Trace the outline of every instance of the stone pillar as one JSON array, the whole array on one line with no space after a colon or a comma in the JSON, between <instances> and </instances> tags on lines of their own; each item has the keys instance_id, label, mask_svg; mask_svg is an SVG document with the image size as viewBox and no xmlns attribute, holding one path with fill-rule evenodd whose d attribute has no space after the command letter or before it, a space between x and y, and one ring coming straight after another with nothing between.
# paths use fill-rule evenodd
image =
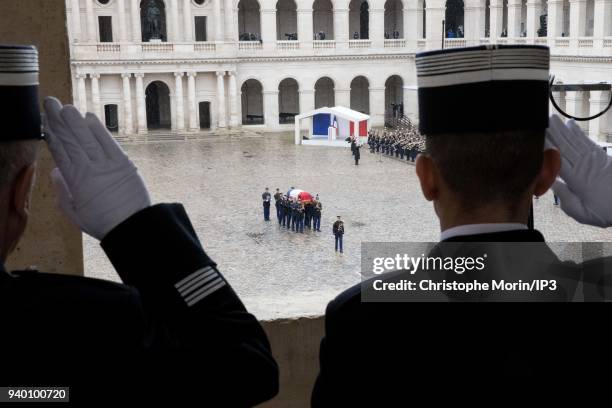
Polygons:
<instances>
[{"instance_id":1,"label":"stone pillar","mask_svg":"<svg viewBox=\"0 0 612 408\"><path fill-rule=\"evenodd\" d=\"M369 38L372 43L372 47L377 48L384 48L384 9L371 7L369 11Z\"/></svg>"},{"instance_id":2,"label":"stone pillar","mask_svg":"<svg viewBox=\"0 0 612 408\"><path fill-rule=\"evenodd\" d=\"M97 42L95 15L93 9L93 1L86 0L86 11L87 23L88 41L91 43Z\"/></svg>"},{"instance_id":3,"label":"stone pillar","mask_svg":"<svg viewBox=\"0 0 612 408\"><path fill-rule=\"evenodd\" d=\"M578 37L584 37L586 33L586 0L570 0L570 46L576 48L578 45Z\"/></svg>"},{"instance_id":4,"label":"stone pillar","mask_svg":"<svg viewBox=\"0 0 612 408\"><path fill-rule=\"evenodd\" d=\"M130 81L131 73L122 73L121 76L123 80L123 131L122 133L126 135L131 135L133 132L133 120L132 109L131 90L131 86Z\"/></svg>"},{"instance_id":5,"label":"stone pillar","mask_svg":"<svg viewBox=\"0 0 612 408\"><path fill-rule=\"evenodd\" d=\"M500 37L503 30L503 0L490 0L490 24L489 33L491 42L495 42Z\"/></svg>"},{"instance_id":6,"label":"stone pillar","mask_svg":"<svg viewBox=\"0 0 612 408\"><path fill-rule=\"evenodd\" d=\"M218 117L218 128L226 128L226 109L225 94L224 79L225 71L216 71L217 85L217 95Z\"/></svg>"},{"instance_id":7,"label":"stone pillar","mask_svg":"<svg viewBox=\"0 0 612 408\"><path fill-rule=\"evenodd\" d=\"M417 45L417 39L422 38L422 11L418 9L418 0L410 0L407 1L403 11L404 33L404 37L407 41L409 49L415 49Z\"/></svg>"},{"instance_id":8,"label":"stone pillar","mask_svg":"<svg viewBox=\"0 0 612 408\"><path fill-rule=\"evenodd\" d=\"M233 41L237 39L237 34L233 24L234 18L234 12L237 16L237 11L234 11L233 4L232 0L225 0L224 5L224 15L225 35L226 41ZM276 21L274 15L274 36L276 32ZM263 21L264 20L260 21L263 30Z\"/></svg>"},{"instance_id":9,"label":"stone pillar","mask_svg":"<svg viewBox=\"0 0 612 408\"><path fill-rule=\"evenodd\" d=\"M345 107L350 108L350 87L348 88L335 88L335 102L337 106L341 106Z\"/></svg>"},{"instance_id":10,"label":"stone pillar","mask_svg":"<svg viewBox=\"0 0 612 408\"><path fill-rule=\"evenodd\" d=\"M404 109L404 116L408 117L412 121L418 121L418 97L416 84L412 86L404 86L403 91L404 99L403 97Z\"/></svg>"},{"instance_id":11,"label":"stone pillar","mask_svg":"<svg viewBox=\"0 0 612 408\"><path fill-rule=\"evenodd\" d=\"M445 18L445 0L430 0L426 2L426 39L427 49L440 49L441 47L443 35L442 30L442 22Z\"/></svg>"},{"instance_id":12,"label":"stone pillar","mask_svg":"<svg viewBox=\"0 0 612 408\"><path fill-rule=\"evenodd\" d=\"M142 41L141 29L140 8L140 0L130 0L131 8L131 19L132 37L132 41L138 43Z\"/></svg>"},{"instance_id":13,"label":"stone pillar","mask_svg":"<svg viewBox=\"0 0 612 408\"><path fill-rule=\"evenodd\" d=\"M126 16L125 0L117 0L118 13L119 25L119 42L127 42Z\"/></svg>"},{"instance_id":14,"label":"stone pillar","mask_svg":"<svg viewBox=\"0 0 612 408\"><path fill-rule=\"evenodd\" d=\"M183 23L184 35L184 39L187 43L194 40L193 34L194 28L193 30L194 23L192 18L191 5L191 0L183 0L183 17L184 21Z\"/></svg>"},{"instance_id":15,"label":"stone pillar","mask_svg":"<svg viewBox=\"0 0 612 408\"><path fill-rule=\"evenodd\" d=\"M187 72L188 84L188 95L189 127L189 131L197 131L198 129L197 117L196 104L196 83L195 79L198 74L195 72Z\"/></svg>"},{"instance_id":16,"label":"stone pillar","mask_svg":"<svg viewBox=\"0 0 612 408\"><path fill-rule=\"evenodd\" d=\"M213 0L213 4L214 32L214 41L223 41L223 36L221 18L221 0Z\"/></svg>"},{"instance_id":17,"label":"stone pillar","mask_svg":"<svg viewBox=\"0 0 612 408\"><path fill-rule=\"evenodd\" d=\"M563 0L548 0L548 8L547 31L547 36L550 40L561 36L563 29Z\"/></svg>"},{"instance_id":18,"label":"stone pillar","mask_svg":"<svg viewBox=\"0 0 612 408\"><path fill-rule=\"evenodd\" d=\"M522 4L521 0L508 0L508 37L513 38L520 37L521 14L521 10Z\"/></svg>"},{"instance_id":19,"label":"stone pillar","mask_svg":"<svg viewBox=\"0 0 612 408\"><path fill-rule=\"evenodd\" d=\"M86 77L86 74L78 74L76 75L78 82L77 81L78 102L79 106L78 107L79 111L83 114L87 113L87 106L86 85L85 81Z\"/></svg>"},{"instance_id":20,"label":"stone pillar","mask_svg":"<svg viewBox=\"0 0 612 408\"><path fill-rule=\"evenodd\" d=\"M180 42L181 38L178 13L178 2L181 0L168 0L169 2L171 24L170 25L170 40L174 42Z\"/></svg>"},{"instance_id":21,"label":"stone pillar","mask_svg":"<svg viewBox=\"0 0 612 408\"><path fill-rule=\"evenodd\" d=\"M90 74L91 80L92 109L93 113L104 122L104 118L102 113L100 97L100 93L99 82L100 74L96 73Z\"/></svg>"},{"instance_id":22,"label":"stone pillar","mask_svg":"<svg viewBox=\"0 0 612 408\"><path fill-rule=\"evenodd\" d=\"M539 27L539 18L540 2L545 0L527 0L527 6L526 27L527 37L532 39L538 36L537 31Z\"/></svg>"},{"instance_id":23,"label":"stone pillar","mask_svg":"<svg viewBox=\"0 0 612 408\"><path fill-rule=\"evenodd\" d=\"M299 113L303 112L307 112L311 111L315 109L314 89L299 89ZM310 120L306 121L302 121L301 128L306 130L311 123Z\"/></svg>"},{"instance_id":24,"label":"stone pillar","mask_svg":"<svg viewBox=\"0 0 612 408\"><path fill-rule=\"evenodd\" d=\"M576 92L572 91L573 92L566 92L565 100L566 104L565 110L569 114L573 116L582 117L587 116L589 111L588 109L585 109L585 92L581 91ZM583 131L588 132L588 122L576 122L580 127Z\"/></svg>"},{"instance_id":25,"label":"stone pillar","mask_svg":"<svg viewBox=\"0 0 612 408\"><path fill-rule=\"evenodd\" d=\"M279 98L279 91L277 90L268 91L264 90L263 92L264 104L264 113L265 123L268 128L278 128L279 124L279 114L278 110Z\"/></svg>"},{"instance_id":26,"label":"stone pillar","mask_svg":"<svg viewBox=\"0 0 612 408\"><path fill-rule=\"evenodd\" d=\"M485 28L484 23L485 14L484 3L479 0L466 0L465 5L464 23L465 35L467 46L473 46L480 45L480 38L484 38L484 32Z\"/></svg>"},{"instance_id":27,"label":"stone pillar","mask_svg":"<svg viewBox=\"0 0 612 408\"><path fill-rule=\"evenodd\" d=\"M276 34L276 9L261 9L261 35L263 43L263 47L268 50L276 50Z\"/></svg>"},{"instance_id":28,"label":"stone pillar","mask_svg":"<svg viewBox=\"0 0 612 408\"><path fill-rule=\"evenodd\" d=\"M78 42L82 40L81 22L80 17L80 0L71 0L71 6L72 28L71 32L73 40L73 42Z\"/></svg>"},{"instance_id":29,"label":"stone pillar","mask_svg":"<svg viewBox=\"0 0 612 408\"><path fill-rule=\"evenodd\" d=\"M349 32L349 13L348 4L344 4L337 7L334 7L333 12L334 36L337 48L348 48Z\"/></svg>"},{"instance_id":30,"label":"stone pillar","mask_svg":"<svg viewBox=\"0 0 612 408\"><path fill-rule=\"evenodd\" d=\"M180 132L184 130L185 128L184 103L183 84L182 82L183 72L174 72L175 80L175 93L176 125L176 130Z\"/></svg>"},{"instance_id":31,"label":"stone pillar","mask_svg":"<svg viewBox=\"0 0 612 408\"><path fill-rule=\"evenodd\" d=\"M611 114L608 110L604 115L590 121L589 128L589 137L596 141L608 142L607 137L610 131L607 127ZM598 114L606 108L610 100L610 91L590 91L590 98L589 100L590 108L589 117Z\"/></svg>"},{"instance_id":32,"label":"stone pillar","mask_svg":"<svg viewBox=\"0 0 612 408\"><path fill-rule=\"evenodd\" d=\"M137 115L137 130L138 134L146 134L148 131L147 127L146 110L146 101L143 81L144 73L135 73L136 83L136 93Z\"/></svg>"},{"instance_id":33,"label":"stone pillar","mask_svg":"<svg viewBox=\"0 0 612 408\"><path fill-rule=\"evenodd\" d=\"M310 44L312 43L314 31L313 26L313 8L297 8L297 20L298 40L303 48L310 48Z\"/></svg>"},{"instance_id":34,"label":"stone pillar","mask_svg":"<svg viewBox=\"0 0 612 408\"><path fill-rule=\"evenodd\" d=\"M238 104L237 83L236 76L236 72L232 71L229 71L229 88L230 110L230 118L229 123L230 127L234 127L238 126L239 122Z\"/></svg>"},{"instance_id":35,"label":"stone pillar","mask_svg":"<svg viewBox=\"0 0 612 408\"><path fill-rule=\"evenodd\" d=\"M594 25L593 29L594 45L593 43L594 48L603 48L603 37L612 36L612 0L594 0Z\"/></svg>"},{"instance_id":36,"label":"stone pillar","mask_svg":"<svg viewBox=\"0 0 612 408\"><path fill-rule=\"evenodd\" d=\"M370 106L370 110L371 124L372 127L379 126L384 126L385 120L385 87L369 87Z\"/></svg>"}]
</instances>

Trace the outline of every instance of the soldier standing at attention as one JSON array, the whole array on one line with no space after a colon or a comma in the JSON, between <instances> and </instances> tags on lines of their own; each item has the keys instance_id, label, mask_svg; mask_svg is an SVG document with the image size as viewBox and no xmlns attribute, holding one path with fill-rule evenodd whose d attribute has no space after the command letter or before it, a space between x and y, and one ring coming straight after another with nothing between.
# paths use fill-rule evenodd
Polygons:
<instances>
[{"instance_id":1,"label":"soldier standing at attention","mask_svg":"<svg viewBox=\"0 0 612 408\"><path fill-rule=\"evenodd\" d=\"M341 221L341 216L337 216L337 220L333 225L333 233L335 237L335 251L338 252L343 253L343 244L344 224L342 220Z\"/></svg>"},{"instance_id":2,"label":"soldier standing at attention","mask_svg":"<svg viewBox=\"0 0 612 408\"><path fill-rule=\"evenodd\" d=\"M313 229L317 231L320 231L320 223L321 219L322 205L320 201L319 200L315 200L315 202L313 210Z\"/></svg>"},{"instance_id":3,"label":"soldier standing at attention","mask_svg":"<svg viewBox=\"0 0 612 408\"><path fill-rule=\"evenodd\" d=\"M269 221L271 197L271 195L268 190L268 187L266 187L264 192L262 195L263 204L264 218L265 221Z\"/></svg>"},{"instance_id":4,"label":"soldier standing at attention","mask_svg":"<svg viewBox=\"0 0 612 408\"><path fill-rule=\"evenodd\" d=\"M281 224L282 212L281 200L282 198L282 193L280 193L279 188L276 188L276 191L274 195L276 212L277 214L278 223Z\"/></svg>"},{"instance_id":5,"label":"soldier standing at attention","mask_svg":"<svg viewBox=\"0 0 612 408\"><path fill-rule=\"evenodd\" d=\"M358 164L360 157L360 145L357 145L356 143L353 153L355 161L355 165L359 165Z\"/></svg>"}]
</instances>

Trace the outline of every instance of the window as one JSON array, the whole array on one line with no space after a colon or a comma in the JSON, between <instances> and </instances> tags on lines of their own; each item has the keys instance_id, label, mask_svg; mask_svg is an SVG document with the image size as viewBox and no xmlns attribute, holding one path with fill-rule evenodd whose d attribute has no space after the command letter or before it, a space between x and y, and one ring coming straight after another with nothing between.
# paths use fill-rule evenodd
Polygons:
<instances>
[{"instance_id":1,"label":"window","mask_svg":"<svg viewBox=\"0 0 612 408\"><path fill-rule=\"evenodd\" d=\"M113 42L112 27L112 16L99 16L99 36L100 42Z\"/></svg>"},{"instance_id":2,"label":"window","mask_svg":"<svg viewBox=\"0 0 612 408\"><path fill-rule=\"evenodd\" d=\"M196 16L195 19L195 27L196 41L207 41L207 32L206 21L207 17L205 16Z\"/></svg>"}]
</instances>

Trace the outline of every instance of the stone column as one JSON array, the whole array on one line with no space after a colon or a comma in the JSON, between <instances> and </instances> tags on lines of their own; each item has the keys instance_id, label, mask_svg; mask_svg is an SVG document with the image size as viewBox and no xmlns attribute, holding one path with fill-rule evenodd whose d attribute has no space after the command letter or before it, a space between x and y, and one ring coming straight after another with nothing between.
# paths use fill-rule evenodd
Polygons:
<instances>
[{"instance_id":1,"label":"stone column","mask_svg":"<svg viewBox=\"0 0 612 408\"><path fill-rule=\"evenodd\" d=\"M607 112L603 115L590 121L589 128L589 137L594 140L598 141L607 142L607 135L610 130L607 126L610 117L612 116L610 112ZM590 97L589 101L590 105L589 117L598 114L606 108L610 99L610 91L590 91Z\"/></svg>"},{"instance_id":2,"label":"stone column","mask_svg":"<svg viewBox=\"0 0 612 408\"><path fill-rule=\"evenodd\" d=\"M298 113L311 111L315 109L314 89L299 89L299 111ZM304 129L308 129L308 127L311 122L310 120L306 121L302 121L301 128Z\"/></svg>"},{"instance_id":3,"label":"stone column","mask_svg":"<svg viewBox=\"0 0 612 408\"><path fill-rule=\"evenodd\" d=\"M371 126L384 126L385 112L385 87L369 87L370 104L370 108Z\"/></svg>"},{"instance_id":4,"label":"stone column","mask_svg":"<svg viewBox=\"0 0 612 408\"><path fill-rule=\"evenodd\" d=\"M311 48L310 46L311 42L312 44L314 31L313 26L313 12L312 8L297 8L297 22L298 40L303 48Z\"/></svg>"},{"instance_id":5,"label":"stone column","mask_svg":"<svg viewBox=\"0 0 612 408\"><path fill-rule=\"evenodd\" d=\"M377 48L383 48L384 44L384 9L378 8L370 8L369 15L369 38L372 42L372 47Z\"/></svg>"},{"instance_id":6,"label":"stone column","mask_svg":"<svg viewBox=\"0 0 612 408\"><path fill-rule=\"evenodd\" d=\"M141 29L140 8L140 0L130 0L131 8L131 15L132 41L138 43L142 41Z\"/></svg>"},{"instance_id":7,"label":"stone column","mask_svg":"<svg viewBox=\"0 0 612 408\"><path fill-rule=\"evenodd\" d=\"M226 128L226 109L225 94L224 79L225 71L216 71L217 85L217 95L218 117L218 128Z\"/></svg>"},{"instance_id":8,"label":"stone column","mask_svg":"<svg viewBox=\"0 0 612 408\"><path fill-rule=\"evenodd\" d=\"M175 80L175 98L176 120L176 131L183 131L185 128L184 105L183 84L182 82L183 72L174 72Z\"/></svg>"},{"instance_id":9,"label":"stone column","mask_svg":"<svg viewBox=\"0 0 612 408\"><path fill-rule=\"evenodd\" d=\"M71 6L72 28L71 32L73 40L73 42L78 42L82 40L81 22L80 17L80 0L71 0Z\"/></svg>"},{"instance_id":10,"label":"stone column","mask_svg":"<svg viewBox=\"0 0 612 408\"><path fill-rule=\"evenodd\" d=\"M233 16L234 12L233 4L232 0L225 0L224 5L224 15L225 37L226 41L233 41L237 39L237 34L235 29L234 31L234 26L233 22L234 20ZM260 21L263 30L263 15L262 17L262 21ZM275 32L275 22L276 22L274 18L274 34Z\"/></svg>"},{"instance_id":11,"label":"stone column","mask_svg":"<svg viewBox=\"0 0 612 408\"><path fill-rule=\"evenodd\" d=\"M144 73L135 73L136 83L136 92L137 114L137 130L138 134L146 134L148 131L147 127L146 110L146 100L143 81Z\"/></svg>"},{"instance_id":12,"label":"stone column","mask_svg":"<svg viewBox=\"0 0 612 408\"><path fill-rule=\"evenodd\" d=\"M197 117L196 102L196 83L195 79L198 74L195 72L187 72L188 84L188 88L189 122L189 131L197 131L198 129Z\"/></svg>"},{"instance_id":13,"label":"stone column","mask_svg":"<svg viewBox=\"0 0 612 408\"><path fill-rule=\"evenodd\" d=\"M92 109L93 113L104 122L104 118L102 113L100 97L100 93L99 82L100 74L96 73L90 74L91 80Z\"/></svg>"},{"instance_id":14,"label":"stone column","mask_svg":"<svg viewBox=\"0 0 612 408\"><path fill-rule=\"evenodd\" d=\"M586 33L586 0L570 0L570 46L574 48L578 48L578 37L584 37Z\"/></svg>"},{"instance_id":15,"label":"stone column","mask_svg":"<svg viewBox=\"0 0 612 408\"><path fill-rule=\"evenodd\" d=\"M416 84L412 86L404 86L403 91L404 99L403 97L404 109L404 115L408 117L411 121L418 121L418 97Z\"/></svg>"},{"instance_id":16,"label":"stone column","mask_svg":"<svg viewBox=\"0 0 612 408\"><path fill-rule=\"evenodd\" d=\"M334 34L334 38L336 43L336 47L341 49L344 48L348 48L349 32L349 14L348 3L346 4L339 5L336 8L334 4L333 14Z\"/></svg>"},{"instance_id":17,"label":"stone column","mask_svg":"<svg viewBox=\"0 0 612 408\"><path fill-rule=\"evenodd\" d=\"M464 21L465 37L468 46L473 46L480 45L480 38L484 37L484 25L485 11L483 4L480 0L466 0L465 5L465 16Z\"/></svg>"},{"instance_id":18,"label":"stone column","mask_svg":"<svg viewBox=\"0 0 612 408\"><path fill-rule=\"evenodd\" d=\"M183 21L184 28L183 26L184 32L184 39L187 43L194 40L193 33L193 29L194 23L192 18L191 5L191 0L183 0L183 15L184 23Z\"/></svg>"},{"instance_id":19,"label":"stone column","mask_svg":"<svg viewBox=\"0 0 612 408\"><path fill-rule=\"evenodd\" d=\"M84 114L87 112L87 104L86 85L85 81L86 77L86 74L77 74L76 76L78 81L77 85L78 99L79 106L78 107L81 113Z\"/></svg>"},{"instance_id":20,"label":"stone column","mask_svg":"<svg viewBox=\"0 0 612 408\"><path fill-rule=\"evenodd\" d=\"M427 49L440 49L441 47L443 35L442 30L442 22L445 18L445 0L430 0L426 2L426 39Z\"/></svg>"},{"instance_id":21,"label":"stone column","mask_svg":"<svg viewBox=\"0 0 612 408\"><path fill-rule=\"evenodd\" d=\"M214 32L214 40L219 42L223 41L223 37L221 19L221 0L213 0L213 4Z\"/></svg>"},{"instance_id":22,"label":"stone column","mask_svg":"<svg viewBox=\"0 0 612 408\"><path fill-rule=\"evenodd\" d=\"M117 0L118 13L119 25L119 38L120 42L127 42L126 17L125 0Z\"/></svg>"},{"instance_id":23,"label":"stone column","mask_svg":"<svg viewBox=\"0 0 612 408\"><path fill-rule=\"evenodd\" d=\"M594 45L593 43L594 48L603 48L603 37L612 36L612 0L594 0L594 25L593 29Z\"/></svg>"},{"instance_id":24,"label":"stone column","mask_svg":"<svg viewBox=\"0 0 612 408\"><path fill-rule=\"evenodd\" d=\"M490 0L490 22L489 33L491 43L496 42L496 39L500 37L503 30L503 0Z\"/></svg>"},{"instance_id":25,"label":"stone column","mask_svg":"<svg viewBox=\"0 0 612 408\"><path fill-rule=\"evenodd\" d=\"M527 8L526 25L527 37L532 39L538 36L537 31L539 27L539 19L540 1L546 1L544 0L527 0Z\"/></svg>"},{"instance_id":26,"label":"stone column","mask_svg":"<svg viewBox=\"0 0 612 408\"><path fill-rule=\"evenodd\" d=\"M178 11L178 2L181 0L169 0L170 16L171 23L170 26L170 40L174 42L179 42L181 39L180 28L179 24Z\"/></svg>"},{"instance_id":27,"label":"stone column","mask_svg":"<svg viewBox=\"0 0 612 408\"><path fill-rule=\"evenodd\" d=\"M522 4L521 0L508 0L508 37L513 38L520 37L521 14L521 10Z\"/></svg>"},{"instance_id":28,"label":"stone column","mask_svg":"<svg viewBox=\"0 0 612 408\"><path fill-rule=\"evenodd\" d=\"M417 45L417 39L422 38L422 11L418 9L418 4L417 0L411 0L407 1L403 11L404 33L404 37L407 41L409 49L415 49Z\"/></svg>"},{"instance_id":29,"label":"stone column","mask_svg":"<svg viewBox=\"0 0 612 408\"><path fill-rule=\"evenodd\" d=\"M548 0L548 8L547 31L547 36L550 40L561 36L563 29L563 0Z\"/></svg>"},{"instance_id":30,"label":"stone column","mask_svg":"<svg viewBox=\"0 0 612 408\"><path fill-rule=\"evenodd\" d=\"M232 71L229 71L229 88L230 110L230 119L229 123L230 127L238 126L239 122L238 104L237 83L236 76L236 72Z\"/></svg>"},{"instance_id":31,"label":"stone column","mask_svg":"<svg viewBox=\"0 0 612 408\"><path fill-rule=\"evenodd\" d=\"M350 87L348 88L335 88L335 102L337 106L343 106L349 108L350 108Z\"/></svg>"},{"instance_id":32,"label":"stone column","mask_svg":"<svg viewBox=\"0 0 612 408\"><path fill-rule=\"evenodd\" d=\"M268 91L264 90L263 92L264 104L264 113L265 123L268 128L278 128L279 124L279 114L278 110L279 96L279 91L277 90Z\"/></svg>"},{"instance_id":33,"label":"stone column","mask_svg":"<svg viewBox=\"0 0 612 408\"><path fill-rule=\"evenodd\" d=\"M97 42L96 28L95 17L93 9L93 0L86 0L86 11L87 23L88 41L92 43Z\"/></svg>"},{"instance_id":34,"label":"stone column","mask_svg":"<svg viewBox=\"0 0 612 408\"><path fill-rule=\"evenodd\" d=\"M276 50L276 42L277 38L276 27L276 9L261 9L261 35L263 43L263 47L268 50Z\"/></svg>"},{"instance_id":35,"label":"stone column","mask_svg":"<svg viewBox=\"0 0 612 408\"><path fill-rule=\"evenodd\" d=\"M131 135L133 132L133 118L132 111L131 88L130 81L131 73L122 73L121 76L123 80L123 113L124 111L123 119L123 133L126 135Z\"/></svg>"},{"instance_id":36,"label":"stone column","mask_svg":"<svg viewBox=\"0 0 612 408\"><path fill-rule=\"evenodd\" d=\"M587 116L589 110L585 108L585 92L581 91L576 92L572 91L573 92L566 92L565 100L566 102L566 112L573 116L582 117ZM588 123L584 122L576 122L583 131L588 132Z\"/></svg>"}]
</instances>

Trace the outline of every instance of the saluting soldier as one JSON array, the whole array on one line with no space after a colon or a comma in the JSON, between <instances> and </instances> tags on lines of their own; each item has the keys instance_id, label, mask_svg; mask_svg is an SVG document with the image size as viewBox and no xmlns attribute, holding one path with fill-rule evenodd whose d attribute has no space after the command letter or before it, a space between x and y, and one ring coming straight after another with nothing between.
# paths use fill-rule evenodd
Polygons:
<instances>
[{"instance_id":1,"label":"saluting soldier","mask_svg":"<svg viewBox=\"0 0 612 408\"><path fill-rule=\"evenodd\" d=\"M32 187L41 137L38 91L38 56L35 46L2 46L0 50L0 121L4 126L0 136L0 303L4 322L0 344L3 353L0 383L46 386L70 386L70 401L80 405L121 400L184 399L221 406L254 406L274 396L278 386L278 372L266 335L255 317L248 312L215 263L204 251L182 204L152 204L146 185L132 162L97 117L89 112L84 118L76 108L49 97L45 100L47 144L58 167L52 171L59 206L73 223L100 243L123 283L73 276L44 273L33 270L8 272L3 266L18 242L28 222Z\"/></svg>"},{"instance_id":2,"label":"saluting soldier","mask_svg":"<svg viewBox=\"0 0 612 408\"><path fill-rule=\"evenodd\" d=\"M277 217L279 224L281 223L282 213L282 208L281 204L282 194L279 189L280 188L276 188L276 191L274 195L276 212L277 213Z\"/></svg>"}]
</instances>

